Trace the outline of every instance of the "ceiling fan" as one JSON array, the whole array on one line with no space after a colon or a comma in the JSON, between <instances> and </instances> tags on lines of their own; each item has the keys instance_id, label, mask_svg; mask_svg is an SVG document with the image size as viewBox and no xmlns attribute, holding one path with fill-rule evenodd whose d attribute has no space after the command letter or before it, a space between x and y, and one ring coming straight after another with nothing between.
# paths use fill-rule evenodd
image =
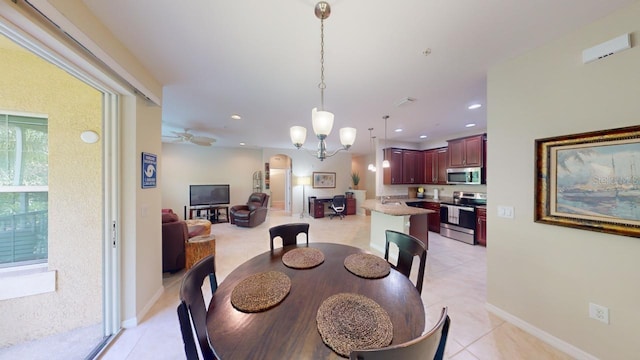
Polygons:
<instances>
[{"instance_id":1,"label":"ceiling fan","mask_svg":"<svg viewBox=\"0 0 640 360\"><path fill-rule=\"evenodd\" d=\"M175 135L169 136L163 135L163 139L168 140L174 143L191 143L202 146L210 146L216 141L214 138L202 136L196 136L191 133L190 134L186 128L184 132L179 132L171 131L171 133Z\"/></svg>"}]
</instances>

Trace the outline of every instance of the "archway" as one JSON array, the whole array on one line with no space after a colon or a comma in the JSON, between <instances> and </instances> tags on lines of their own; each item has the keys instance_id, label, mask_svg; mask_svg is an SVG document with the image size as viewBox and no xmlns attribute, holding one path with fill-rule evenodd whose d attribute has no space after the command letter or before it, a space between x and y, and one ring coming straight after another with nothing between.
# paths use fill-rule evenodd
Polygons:
<instances>
[{"instance_id":1,"label":"archway","mask_svg":"<svg viewBox=\"0 0 640 360\"><path fill-rule=\"evenodd\" d=\"M289 156L282 154L277 154L270 157L269 162L269 183L271 195L270 204L271 210L278 211L291 212L292 185L291 180L292 166L292 162Z\"/></svg>"}]
</instances>

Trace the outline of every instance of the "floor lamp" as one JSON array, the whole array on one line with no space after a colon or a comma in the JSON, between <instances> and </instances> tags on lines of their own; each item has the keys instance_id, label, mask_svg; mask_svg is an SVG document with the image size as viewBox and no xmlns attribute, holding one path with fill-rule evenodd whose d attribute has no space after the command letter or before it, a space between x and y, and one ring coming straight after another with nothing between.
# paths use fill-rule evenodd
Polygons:
<instances>
[{"instance_id":1,"label":"floor lamp","mask_svg":"<svg viewBox=\"0 0 640 360\"><path fill-rule=\"evenodd\" d=\"M297 176L296 181L297 185L301 185L302 187L302 200L303 204L302 209L300 214L300 218L303 218L305 213L305 187L311 183L311 178L308 176Z\"/></svg>"}]
</instances>

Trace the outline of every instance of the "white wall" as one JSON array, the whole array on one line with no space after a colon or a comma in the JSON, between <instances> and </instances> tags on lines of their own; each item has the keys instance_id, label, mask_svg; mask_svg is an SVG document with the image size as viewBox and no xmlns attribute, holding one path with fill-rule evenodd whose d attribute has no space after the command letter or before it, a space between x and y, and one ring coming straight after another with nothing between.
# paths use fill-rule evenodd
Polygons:
<instances>
[{"instance_id":1,"label":"white wall","mask_svg":"<svg viewBox=\"0 0 640 360\"><path fill-rule=\"evenodd\" d=\"M182 217L183 213L183 207L188 204L188 184L231 184L231 204L244 204L252 190L252 176L255 171L264 171L264 163L269 161L271 157L282 154L290 157L292 161L292 176L311 176L312 172L317 171L336 172L336 189L313 189L311 185L305 187L305 196L329 196L347 192L351 183L351 154L347 152L342 152L322 162L300 150L267 148L262 151L254 149L238 148L201 147L185 144L177 144L163 143L162 148L162 154L159 172L162 185L162 208L171 208ZM302 210L303 203L301 186L293 185L292 214L299 214ZM271 193L269 189L264 191Z\"/></svg>"},{"instance_id":2,"label":"white wall","mask_svg":"<svg viewBox=\"0 0 640 360\"><path fill-rule=\"evenodd\" d=\"M253 192L253 183L252 176L255 171L264 171L264 163L261 150L240 148L205 147L188 144L163 143L159 169L159 174L162 184L162 208L171 208L183 219L184 207L189 205L189 185L196 184L230 184L230 205L246 204L249 195Z\"/></svg>"},{"instance_id":3,"label":"white wall","mask_svg":"<svg viewBox=\"0 0 640 360\"><path fill-rule=\"evenodd\" d=\"M160 155L160 126L161 108L149 105L138 97L123 97L121 102L123 119L122 124L122 184L121 188L122 204L121 214L122 284L122 308L123 326L128 327L137 325L162 293L161 214L160 216L162 179L158 179L158 186L155 188L141 189L141 153L145 152Z\"/></svg>"},{"instance_id":4,"label":"white wall","mask_svg":"<svg viewBox=\"0 0 640 360\"><path fill-rule=\"evenodd\" d=\"M534 223L534 139L635 125L640 124L640 70L640 50L637 43L640 20L640 1L631 6L547 45L491 69L488 76L488 132L491 146L487 147L491 170L488 174L488 302L495 310L502 311L584 352L576 357L587 358L589 354L602 359L638 359L638 330L640 322L640 272L638 268L640 256L640 239L550 225ZM634 48L590 64L581 64L581 50L631 31ZM589 301L610 308L610 325L602 323L588 317ZM515 219L498 218L496 209L498 205L510 205L515 207Z\"/></svg>"}]
</instances>

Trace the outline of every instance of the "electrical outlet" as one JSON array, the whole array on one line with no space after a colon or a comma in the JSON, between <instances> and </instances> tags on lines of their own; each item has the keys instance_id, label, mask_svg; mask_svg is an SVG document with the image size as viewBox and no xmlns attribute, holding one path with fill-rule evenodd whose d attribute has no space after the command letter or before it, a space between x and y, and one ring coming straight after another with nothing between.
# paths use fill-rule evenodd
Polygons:
<instances>
[{"instance_id":1,"label":"electrical outlet","mask_svg":"<svg viewBox=\"0 0 640 360\"><path fill-rule=\"evenodd\" d=\"M609 309L606 307L596 304L592 303L589 303L589 317L600 321L604 323L609 324Z\"/></svg>"}]
</instances>

